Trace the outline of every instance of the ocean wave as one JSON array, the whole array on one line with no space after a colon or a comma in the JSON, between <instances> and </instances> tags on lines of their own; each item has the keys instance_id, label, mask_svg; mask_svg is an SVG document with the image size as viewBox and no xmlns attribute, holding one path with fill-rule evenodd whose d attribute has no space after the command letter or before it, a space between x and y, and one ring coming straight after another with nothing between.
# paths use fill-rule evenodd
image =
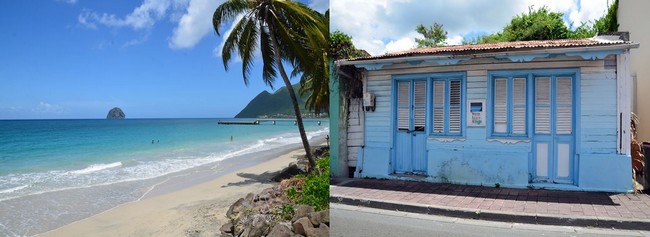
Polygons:
<instances>
[{"instance_id":1,"label":"ocean wave","mask_svg":"<svg viewBox=\"0 0 650 237\"><path fill-rule=\"evenodd\" d=\"M120 162L93 164L78 170L52 170L44 172L17 174L12 174L5 176L0 176L0 201L26 196L58 191L107 185L124 182L150 179L229 159L259 152L263 152L302 143L298 132L280 134L256 140L245 144L239 143L225 144L197 153L194 148L188 148L186 152L196 152L180 154L178 152L162 153L160 158L153 160L144 160L124 158L132 161L125 164ZM307 132L308 139L325 135L330 130L326 127L315 131Z\"/></svg>"},{"instance_id":2,"label":"ocean wave","mask_svg":"<svg viewBox=\"0 0 650 237\"><path fill-rule=\"evenodd\" d=\"M24 189L28 187L28 185L24 185L16 187L3 190L0 190L0 194L11 193L12 193L19 190Z\"/></svg>"},{"instance_id":3,"label":"ocean wave","mask_svg":"<svg viewBox=\"0 0 650 237\"><path fill-rule=\"evenodd\" d=\"M70 174L80 175L81 174L87 174L103 170L108 169L114 168L122 166L122 162L113 162L115 163L103 164L94 164L80 170L69 171Z\"/></svg>"}]
</instances>

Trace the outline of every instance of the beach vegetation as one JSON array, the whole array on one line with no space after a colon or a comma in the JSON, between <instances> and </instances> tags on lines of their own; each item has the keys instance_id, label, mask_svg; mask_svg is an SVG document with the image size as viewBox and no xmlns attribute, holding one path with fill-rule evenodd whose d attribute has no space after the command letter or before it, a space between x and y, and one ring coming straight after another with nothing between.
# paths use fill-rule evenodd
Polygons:
<instances>
[{"instance_id":1,"label":"beach vegetation","mask_svg":"<svg viewBox=\"0 0 650 237\"><path fill-rule=\"evenodd\" d=\"M324 15L299 2L287 0L227 0L216 8L213 17L213 26L216 33L222 35L220 29L224 23L232 22L233 26L231 32L227 35L221 51L224 68L228 71L228 63L238 56L241 60L243 81L248 85L252 67L258 51L263 63L262 70L262 79L267 86L273 88L275 80L279 75L289 93L306 156L309 162L310 170L314 169L315 163L305 131L302 116L296 94L284 64L291 64L296 72L309 73L317 73L323 65L316 57L323 58L323 54L326 50L326 34L323 33L328 24Z\"/></svg>"},{"instance_id":2,"label":"beach vegetation","mask_svg":"<svg viewBox=\"0 0 650 237\"><path fill-rule=\"evenodd\" d=\"M316 211L327 209L329 206L329 190L330 178L329 161L329 157L326 157L319 160L316 165L316 170L319 172L313 172L306 177L305 184L303 187L303 191L301 196L300 203L310 205L314 207Z\"/></svg>"},{"instance_id":3,"label":"beach vegetation","mask_svg":"<svg viewBox=\"0 0 650 237\"><path fill-rule=\"evenodd\" d=\"M291 204L285 203L277 209L275 214L281 219L279 220L290 220L292 219L294 214L295 214L295 209L293 205Z\"/></svg>"},{"instance_id":4,"label":"beach vegetation","mask_svg":"<svg viewBox=\"0 0 650 237\"><path fill-rule=\"evenodd\" d=\"M329 207L329 190L330 178L329 157L325 157L318 160L314 171L306 175L297 175L292 178L297 178L304 179L304 184L299 188L290 187L286 189L287 196L293 203L303 204L313 206L316 211L324 210Z\"/></svg>"}]
</instances>

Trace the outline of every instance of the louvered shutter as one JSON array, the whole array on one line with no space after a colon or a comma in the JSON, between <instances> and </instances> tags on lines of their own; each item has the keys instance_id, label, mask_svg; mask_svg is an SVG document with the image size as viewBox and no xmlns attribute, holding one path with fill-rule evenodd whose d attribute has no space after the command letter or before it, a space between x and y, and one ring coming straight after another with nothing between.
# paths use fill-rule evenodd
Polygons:
<instances>
[{"instance_id":1,"label":"louvered shutter","mask_svg":"<svg viewBox=\"0 0 650 237\"><path fill-rule=\"evenodd\" d=\"M426 101L426 81L414 81L414 101L413 110L414 116L413 120L414 124L414 131L424 131L425 123Z\"/></svg>"},{"instance_id":2,"label":"louvered shutter","mask_svg":"<svg viewBox=\"0 0 650 237\"><path fill-rule=\"evenodd\" d=\"M398 130L409 130L409 112L410 82L398 82L398 106L397 122Z\"/></svg>"},{"instance_id":3,"label":"louvered shutter","mask_svg":"<svg viewBox=\"0 0 650 237\"><path fill-rule=\"evenodd\" d=\"M512 117L512 134L519 135L526 133L526 78L513 78L513 98L512 102L513 106Z\"/></svg>"},{"instance_id":4,"label":"louvered shutter","mask_svg":"<svg viewBox=\"0 0 650 237\"><path fill-rule=\"evenodd\" d=\"M556 134L571 134L572 132L572 77L560 77L556 79Z\"/></svg>"},{"instance_id":5,"label":"louvered shutter","mask_svg":"<svg viewBox=\"0 0 650 237\"><path fill-rule=\"evenodd\" d=\"M460 133L461 131L461 80L450 80L449 85L450 85L449 92L449 133Z\"/></svg>"},{"instance_id":6,"label":"louvered shutter","mask_svg":"<svg viewBox=\"0 0 650 237\"><path fill-rule=\"evenodd\" d=\"M494 94L494 133L507 133L507 79L495 79Z\"/></svg>"},{"instance_id":7,"label":"louvered shutter","mask_svg":"<svg viewBox=\"0 0 650 237\"><path fill-rule=\"evenodd\" d=\"M444 133L444 119L445 89L445 81L434 81L433 89L434 93L433 112L433 133Z\"/></svg>"},{"instance_id":8,"label":"louvered shutter","mask_svg":"<svg viewBox=\"0 0 650 237\"><path fill-rule=\"evenodd\" d=\"M551 80L547 77L540 77L535 79L535 133L542 134L550 134L550 85Z\"/></svg>"}]
</instances>

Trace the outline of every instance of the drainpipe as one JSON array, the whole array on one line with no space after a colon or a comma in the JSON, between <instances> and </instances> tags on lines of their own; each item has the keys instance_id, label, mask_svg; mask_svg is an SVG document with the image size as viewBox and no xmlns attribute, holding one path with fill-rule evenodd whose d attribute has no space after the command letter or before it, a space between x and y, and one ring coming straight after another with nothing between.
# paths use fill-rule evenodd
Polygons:
<instances>
[{"instance_id":1,"label":"drainpipe","mask_svg":"<svg viewBox=\"0 0 650 237\"><path fill-rule=\"evenodd\" d=\"M358 178L362 178L363 166L365 158L365 146L366 122L365 124L366 116L366 112L367 112L363 107L363 99L360 100L361 104L360 108L362 108L363 116L362 125L363 123L363 131L362 142L361 146L358 150L357 155L358 153L357 162L357 170ZM362 75L362 82L363 94L367 93L367 71L364 71ZM358 161L360 160L361 162Z\"/></svg>"}]
</instances>

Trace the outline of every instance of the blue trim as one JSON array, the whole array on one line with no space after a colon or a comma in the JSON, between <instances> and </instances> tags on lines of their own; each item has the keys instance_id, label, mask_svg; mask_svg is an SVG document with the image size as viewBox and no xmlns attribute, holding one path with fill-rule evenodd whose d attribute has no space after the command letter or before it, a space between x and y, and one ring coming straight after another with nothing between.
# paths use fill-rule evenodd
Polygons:
<instances>
[{"instance_id":1,"label":"blue trim","mask_svg":"<svg viewBox=\"0 0 650 237\"><path fill-rule=\"evenodd\" d=\"M568 52L564 54L567 56L579 56L586 60L604 59L606 57L610 55L616 55L624 53L624 50L620 49L622 50L617 50L597 51L577 52Z\"/></svg>"},{"instance_id":2,"label":"blue trim","mask_svg":"<svg viewBox=\"0 0 650 237\"><path fill-rule=\"evenodd\" d=\"M431 103L427 104L427 109L431 115L427 120L431 120L431 126L427 130L427 135L431 137L465 137L466 131L466 94L466 72L452 72L448 73L439 73L431 74L431 85L430 94L432 98ZM445 81L445 86L444 90L445 95L444 108L444 124L443 133L433 133L433 108L434 110L433 98L435 97L434 92L435 91L433 87L435 81ZM450 81L459 80L461 85L460 112L460 133L449 133L449 128L450 96L450 88L451 84Z\"/></svg>"},{"instance_id":3,"label":"blue trim","mask_svg":"<svg viewBox=\"0 0 650 237\"><path fill-rule=\"evenodd\" d=\"M389 173L395 173L396 159L395 143L396 141L395 137L397 134L397 103L397 90L398 80L391 80L391 107L390 105L391 113L391 130L390 143L389 143L391 147L390 151L389 168ZM366 131L368 130L363 130Z\"/></svg>"},{"instance_id":4,"label":"blue trim","mask_svg":"<svg viewBox=\"0 0 650 237\"><path fill-rule=\"evenodd\" d=\"M434 62L440 65L453 65L459 63L459 62L468 60L471 58L442 58L440 59L428 59L423 61L428 62Z\"/></svg>"},{"instance_id":5,"label":"blue trim","mask_svg":"<svg viewBox=\"0 0 650 237\"><path fill-rule=\"evenodd\" d=\"M488 84L487 91L488 89L487 103L488 113L486 117L487 121L487 138L514 138L519 139L526 138L530 138L530 132L529 128L531 124L529 118L531 118L530 109L530 96L531 94L529 88L532 84L528 74L517 71L498 71L492 72L488 72ZM526 130L525 134L513 134L513 113L515 107L514 102L514 78L526 78ZM506 110L507 116L506 133L495 133L494 128L494 84L496 79L505 79L506 81L507 106Z\"/></svg>"},{"instance_id":6,"label":"blue trim","mask_svg":"<svg viewBox=\"0 0 650 237\"><path fill-rule=\"evenodd\" d=\"M393 64L394 63L368 63L366 64L362 64L354 65L358 68L365 68L365 69L370 71L374 70L378 70L384 67L385 66L389 66Z\"/></svg>"},{"instance_id":7,"label":"blue trim","mask_svg":"<svg viewBox=\"0 0 650 237\"><path fill-rule=\"evenodd\" d=\"M542 53L538 54L533 54L513 55L509 55L499 56L495 56L496 59L508 59L514 62L528 62L533 60L536 58L546 58L550 56L550 54L548 53Z\"/></svg>"}]
</instances>

